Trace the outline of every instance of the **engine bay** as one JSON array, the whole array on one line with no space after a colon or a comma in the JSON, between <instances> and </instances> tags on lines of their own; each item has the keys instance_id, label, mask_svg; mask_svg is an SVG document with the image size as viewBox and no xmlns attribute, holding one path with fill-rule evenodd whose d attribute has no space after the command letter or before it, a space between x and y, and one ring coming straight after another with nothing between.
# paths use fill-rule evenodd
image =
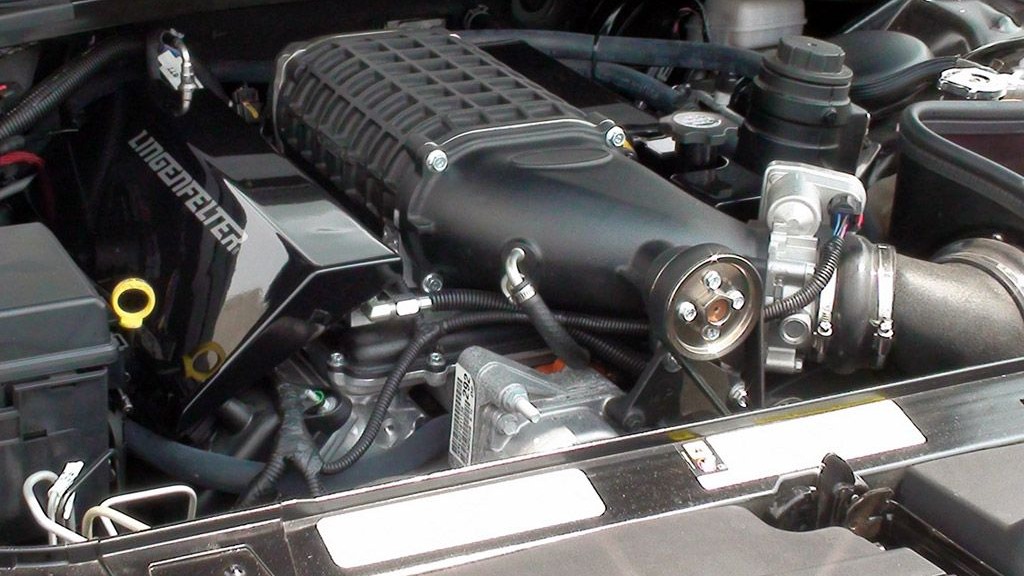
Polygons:
<instances>
[{"instance_id":1,"label":"engine bay","mask_svg":"<svg viewBox=\"0 0 1024 576\"><path fill-rule=\"evenodd\" d=\"M807 470L796 456L752 476L700 426L741 420L768 433L777 422L759 415L983 369L988 378L1024 354L1024 210L1019 149L1024 139L1024 45L1013 7L977 2L832 3L796 0L689 0L676 2L517 0L341 8L319 1L225 9L11 43L0 56L0 480L0 546L79 544L294 499L319 498L396 481L549 457L631 436L669 438L704 492ZM933 499L952 498L940 470L907 473L921 488L894 501L891 479L866 481L843 461L916 447L931 439L896 409L815 426L815 477L780 480L773 503L752 510L769 525L798 533L842 525L860 540L906 544L948 573L1014 573L965 541L936 552L938 538L865 528L887 513L890 526L925 534ZM826 440L874 422L887 433L839 458Z\"/></svg>"}]
</instances>

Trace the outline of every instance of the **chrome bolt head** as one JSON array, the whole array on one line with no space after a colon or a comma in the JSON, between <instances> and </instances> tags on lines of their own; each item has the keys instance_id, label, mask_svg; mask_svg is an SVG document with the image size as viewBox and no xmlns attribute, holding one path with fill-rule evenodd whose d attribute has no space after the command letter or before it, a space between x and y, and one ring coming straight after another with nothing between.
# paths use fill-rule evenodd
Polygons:
<instances>
[{"instance_id":1,"label":"chrome bolt head","mask_svg":"<svg viewBox=\"0 0 1024 576\"><path fill-rule=\"evenodd\" d=\"M707 341L714 341L718 339L721 335L720 329L716 326L711 325L707 325L702 329L701 334L703 338Z\"/></svg>"},{"instance_id":2,"label":"chrome bolt head","mask_svg":"<svg viewBox=\"0 0 1024 576\"><path fill-rule=\"evenodd\" d=\"M624 146L627 138L624 130L618 126L613 126L605 133L606 143L611 146L618 148Z\"/></svg>"},{"instance_id":3,"label":"chrome bolt head","mask_svg":"<svg viewBox=\"0 0 1024 576\"><path fill-rule=\"evenodd\" d=\"M731 307L735 310L741 310L745 305L745 298L742 292L738 290L731 290L726 293L726 297L731 301Z\"/></svg>"},{"instance_id":4,"label":"chrome bolt head","mask_svg":"<svg viewBox=\"0 0 1024 576\"><path fill-rule=\"evenodd\" d=\"M426 275L421 282L421 289L427 293L435 293L441 291L444 285L443 278L440 274L434 272Z\"/></svg>"},{"instance_id":5,"label":"chrome bolt head","mask_svg":"<svg viewBox=\"0 0 1024 576\"><path fill-rule=\"evenodd\" d=\"M697 315L697 310L695 305L688 301L683 301L678 304L676 311L678 319L688 323L696 319Z\"/></svg>"},{"instance_id":6,"label":"chrome bolt head","mask_svg":"<svg viewBox=\"0 0 1024 576\"><path fill-rule=\"evenodd\" d=\"M703 283L709 290L714 291L719 289L722 284L722 279L719 273L714 270L710 270L703 275Z\"/></svg>"},{"instance_id":7,"label":"chrome bolt head","mask_svg":"<svg viewBox=\"0 0 1024 576\"><path fill-rule=\"evenodd\" d=\"M428 153L425 159L425 163L429 170L435 173L441 173L445 171L449 165L449 160L447 155L443 150L435 149Z\"/></svg>"}]
</instances>

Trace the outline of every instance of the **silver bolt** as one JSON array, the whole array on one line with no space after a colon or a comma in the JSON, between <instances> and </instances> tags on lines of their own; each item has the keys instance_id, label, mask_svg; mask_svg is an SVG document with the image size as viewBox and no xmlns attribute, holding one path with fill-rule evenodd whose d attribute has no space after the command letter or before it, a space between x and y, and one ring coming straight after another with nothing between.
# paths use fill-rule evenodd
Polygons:
<instances>
[{"instance_id":1,"label":"silver bolt","mask_svg":"<svg viewBox=\"0 0 1024 576\"><path fill-rule=\"evenodd\" d=\"M820 336L824 337L828 337L832 335L833 331L833 327L832 323L828 320L823 320L819 323L817 331Z\"/></svg>"},{"instance_id":2,"label":"silver bolt","mask_svg":"<svg viewBox=\"0 0 1024 576\"><path fill-rule=\"evenodd\" d=\"M748 408L748 393L746 387L742 384L735 384L730 390L729 397L736 405L742 408Z\"/></svg>"},{"instance_id":3,"label":"silver bolt","mask_svg":"<svg viewBox=\"0 0 1024 576\"><path fill-rule=\"evenodd\" d=\"M233 564L224 572L224 576L246 576L246 572L245 568L237 564Z\"/></svg>"},{"instance_id":4,"label":"silver bolt","mask_svg":"<svg viewBox=\"0 0 1024 576\"><path fill-rule=\"evenodd\" d=\"M742 292L738 290L731 290L726 293L726 297L730 300L732 308L735 310L741 310L745 305L745 298Z\"/></svg>"},{"instance_id":5,"label":"silver bolt","mask_svg":"<svg viewBox=\"0 0 1024 576\"><path fill-rule=\"evenodd\" d=\"M345 358L343 354L339 352L331 353L328 359L328 364L329 368L338 369L344 366Z\"/></svg>"},{"instance_id":6,"label":"silver bolt","mask_svg":"<svg viewBox=\"0 0 1024 576\"><path fill-rule=\"evenodd\" d=\"M507 413L500 416L497 422L498 431L505 436L513 436L518 432L519 426L519 420L512 414Z\"/></svg>"},{"instance_id":7,"label":"silver bolt","mask_svg":"<svg viewBox=\"0 0 1024 576\"><path fill-rule=\"evenodd\" d=\"M440 173L445 171L450 163L447 155L443 150L435 149L427 154L425 161L427 167L434 173Z\"/></svg>"},{"instance_id":8,"label":"silver bolt","mask_svg":"<svg viewBox=\"0 0 1024 576\"><path fill-rule=\"evenodd\" d=\"M677 359L671 354L666 354L662 361L662 366L665 371L669 373L676 373L680 371L682 367Z\"/></svg>"},{"instance_id":9,"label":"silver bolt","mask_svg":"<svg viewBox=\"0 0 1024 576\"><path fill-rule=\"evenodd\" d=\"M721 336L721 332L719 328L715 326L709 325L703 328L701 334L704 339L708 341L715 341Z\"/></svg>"},{"instance_id":10,"label":"silver bolt","mask_svg":"<svg viewBox=\"0 0 1024 576\"><path fill-rule=\"evenodd\" d=\"M439 371L443 369L447 366L446 360L442 354L438 352L434 352L429 355L428 360L428 367L435 371Z\"/></svg>"},{"instance_id":11,"label":"silver bolt","mask_svg":"<svg viewBox=\"0 0 1024 576\"><path fill-rule=\"evenodd\" d=\"M441 291L444 285L442 276L438 272L433 272L426 275L421 282L421 288L424 292L431 293L435 293Z\"/></svg>"},{"instance_id":12,"label":"silver bolt","mask_svg":"<svg viewBox=\"0 0 1024 576\"><path fill-rule=\"evenodd\" d=\"M620 126L613 126L605 133L606 143L609 145L617 148L625 145L627 137L625 132Z\"/></svg>"},{"instance_id":13,"label":"silver bolt","mask_svg":"<svg viewBox=\"0 0 1024 576\"><path fill-rule=\"evenodd\" d=\"M332 396L326 395L324 399L323 403L318 407L317 412L321 414L325 414L329 413L334 410L337 406L338 401Z\"/></svg>"},{"instance_id":14,"label":"silver bolt","mask_svg":"<svg viewBox=\"0 0 1024 576\"><path fill-rule=\"evenodd\" d=\"M704 285L711 291L717 290L721 287L722 281L720 274L714 270L708 270L703 277Z\"/></svg>"},{"instance_id":15,"label":"silver bolt","mask_svg":"<svg viewBox=\"0 0 1024 576\"><path fill-rule=\"evenodd\" d=\"M694 304L688 301L683 301L678 304L676 312L679 319L688 322L692 322L697 316L697 310Z\"/></svg>"}]
</instances>

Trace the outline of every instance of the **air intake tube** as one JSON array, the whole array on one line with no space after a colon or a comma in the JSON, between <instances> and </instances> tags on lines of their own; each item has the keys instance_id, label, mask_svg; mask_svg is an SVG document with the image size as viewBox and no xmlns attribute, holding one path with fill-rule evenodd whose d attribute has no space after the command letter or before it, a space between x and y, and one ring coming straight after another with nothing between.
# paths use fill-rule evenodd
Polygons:
<instances>
[{"instance_id":1,"label":"air intake tube","mask_svg":"<svg viewBox=\"0 0 1024 576\"><path fill-rule=\"evenodd\" d=\"M866 367L876 367L887 358L908 374L924 374L1024 356L1024 252L1008 244L990 239L975 239L958 242L940 251L931 262L897 255L891 247L876 245L861 237L853 236L844 251L837 278L837 306L834 318L835 333L828 345L827 363L837 372L847 372Z\"/></svg>"}]
</instances>

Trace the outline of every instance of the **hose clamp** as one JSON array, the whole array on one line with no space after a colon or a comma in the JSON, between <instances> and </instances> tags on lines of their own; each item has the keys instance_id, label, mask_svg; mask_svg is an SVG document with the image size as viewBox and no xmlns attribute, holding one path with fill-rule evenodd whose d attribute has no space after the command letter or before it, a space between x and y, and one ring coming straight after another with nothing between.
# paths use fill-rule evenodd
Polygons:
<instances>
[{"instance_id":1,"label":"hose clamp","mask_svg":"<svg viewBox=\"0 0 1024 576\"><path fill-rule=\"evenodd\" d=\"M501 282L501 288L503 293L513 304L520 305L536 296L536 291L532 284L520 269L520 265L527 255L522 247L513 247L505 258L504 268L505 272Z\"/></svg>"},{"instance_id":2,"label":"hose clamp","mask_svg":"<svg viewBox=\"0 0 1024 576\"><path fill-rule=\"evenodd\" d=\"M895 296L895 267L896 253L892 246L881 244L877 246L878 264L876 277L877 285L877 313L876 318L872 323L875 327L874 342L875 356L875 369L882 368L891 349L894 336L894 328L893 311Z\"/></svg>"}]
</instances>

